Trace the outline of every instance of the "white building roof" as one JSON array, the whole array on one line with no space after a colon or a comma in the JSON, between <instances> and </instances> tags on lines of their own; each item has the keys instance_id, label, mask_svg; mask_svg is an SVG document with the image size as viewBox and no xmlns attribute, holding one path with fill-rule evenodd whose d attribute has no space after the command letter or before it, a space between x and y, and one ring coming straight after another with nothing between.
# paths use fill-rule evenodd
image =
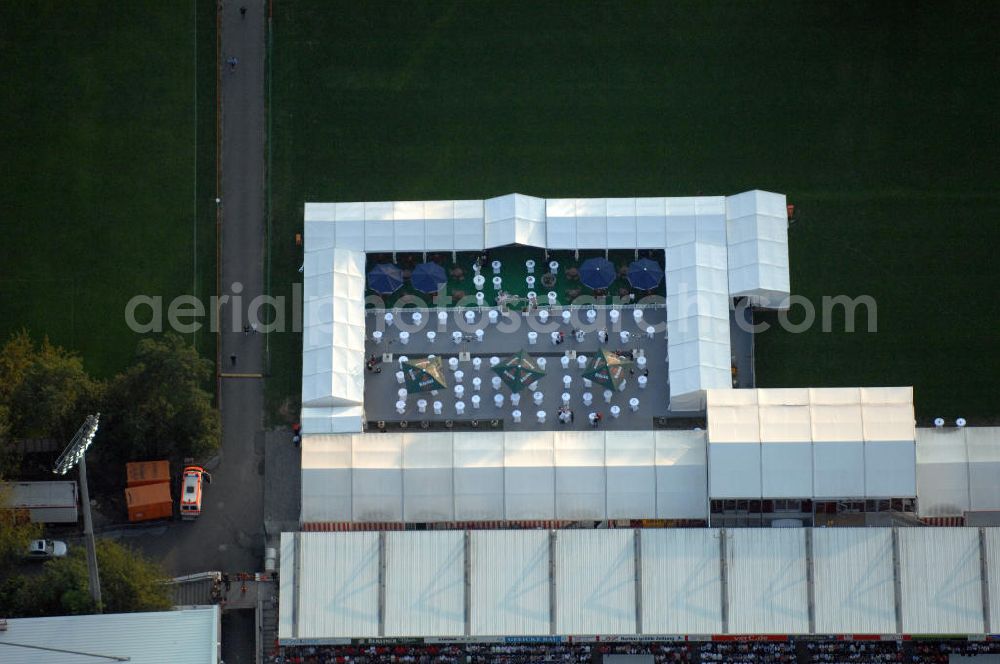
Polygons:
<instances>
[{"instance_id":1,"label":"white building roof","mask_svg":"<svg viewBox=\"0 0 1000 664\"><path fill-rule=\"evenodd\" d=\"M180 661L191 664L216 664L219 660L220 638L220 620L218 606L159 612L152 612L8 619L6 630L0 632L0 661L21 662L44 662L48 664L89 664L99 660L95 655L126 658L133 664L173 664ZM29 645L90 654L81 655L49 650L41 651L2 645L4 643Z\"/></svg>"},{"instance_id":2,"label":"white building roof","mask_svg":"<svg viewBox=\"0 0 1000 664\"><path fill-rule=\"evenodd\" d=\"M727 592L729 627L730 632L739 634L786 633L809 633L807 573L805 550L805 530L794 528L765 529L761 528L740 528L726 531Z\"/></svg>"},{"instance_id":3,"label":"white building roof","mask_svg":"<svg viewBox=\"0 0 1000 664\"><path fill-rule=\"evenodd\" d=\"M610 431L576 432L545 431L537 432L483 432L470 435L451 432L305 435L302 446L302 522L413 522L547 520L600 520L618 518L707 519L705 432L692 431Z\"/></svg>"},{"instance_id":4,"label":"white building roof","mask_svg":"<svg viewBox=\"0 0 1000 664\"><path fill-rule=\"evenodd\" d=\"M305 203L303 394L303 430L308 433L360 432L363 419L356 407L363 402L363 307L365 252L478 250L514 244L553 249L665 248L668 294L668 348L672 411L702 410L705 390L730 388L729 297L748 295L760 306L780 306L788 293L787 235L783 195L752 190L732 197L543 199L514 193L486 200Z\"/></svg>"},{"instance_id":5,"label":"white building roof","mask_svg":"<svg viewBox=\"0 0 1000 664\"><path fill-rule=\"evenodd\" d=\"M708 390L708 423L710 494L713 498L778 498L903 497L916 495L915 424L911 387L879 387L871 388L825 388L726 390Z\"/></svg>"},{"instance_id":6,"label":"white building roof","mask_svg":"<svg viewBox=\"0 0 1000 664\"><path fill-rule=\"evenodd\" d=\"M494 636L515 635L542 635L550 632L549 565L549 540L547 531L520 530L516 531L474 531L470 533L471 578L470 607L471 631L476 634Z\"/></svg>"},{"instance_id":7,"label":"white building roof","mask_svg":"<svg viewBox=\"0 0 1000 664\"><path fill-rule=\"evenodd\" d=\"M887 634L896 632L892 538L890 529L879 528L822 528L812 530L816 613L815 620L817 633L830 634L858 631L868 634Z\"/></svg>"}]
</instances>

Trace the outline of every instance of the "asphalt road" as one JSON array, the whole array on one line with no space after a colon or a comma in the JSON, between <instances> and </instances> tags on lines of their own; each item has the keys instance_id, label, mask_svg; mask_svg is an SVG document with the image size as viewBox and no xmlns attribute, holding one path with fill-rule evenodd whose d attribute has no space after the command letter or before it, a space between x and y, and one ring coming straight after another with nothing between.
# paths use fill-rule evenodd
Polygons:
<instances>
[{"instance_id":1,"label":"asphalt road","mask_svg":"<svg viewBox=\"0 0 1000 664\"><path fill-rule=\"evenodd\" d=\"M221 173L221 203L220 294L233 297L223 307L220 315L222 372L220 402L222 425L222 448L218 463L212 469L213 483L205 488L202 517L193 522L175 522L143 528L125 528L103 533L129 542L163 564L170 575L181 575L210 570L233 571L256 571L263 568L264 464L263 399L264 345L263 334L244 334L248 308L254 297L263 293L263 271L265 244L265 96L266 2L259 1L221 2ZM241 17L240 6L248 8Z\"/></svg>"}]
</instances>

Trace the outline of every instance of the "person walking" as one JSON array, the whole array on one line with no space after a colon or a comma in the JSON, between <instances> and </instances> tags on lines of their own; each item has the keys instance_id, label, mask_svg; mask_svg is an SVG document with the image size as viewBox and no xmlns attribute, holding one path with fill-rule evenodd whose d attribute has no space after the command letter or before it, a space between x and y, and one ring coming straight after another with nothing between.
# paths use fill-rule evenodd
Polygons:
<instances>
[{"instance_id":1,"label":"person walking","mask_svg":"<svg viewBox=\"0 0 1000 664\"><path fill-rule=\"evenodd\" d=\"M245 19L246 13L247 13L247 9L245 6L241 6L239 10L240 11L241 19Z\"/></svg>"},{"instance_id":2,"label":"person walking","mask_svg":"<svg viewBox=\"0 0 1000 664\"><path fill-rule=\"evenodd\" d=\"M230 358L232 367L235 367L237 361L237 357L235 353L231 354Z\"/></svg>"}]
</instances>

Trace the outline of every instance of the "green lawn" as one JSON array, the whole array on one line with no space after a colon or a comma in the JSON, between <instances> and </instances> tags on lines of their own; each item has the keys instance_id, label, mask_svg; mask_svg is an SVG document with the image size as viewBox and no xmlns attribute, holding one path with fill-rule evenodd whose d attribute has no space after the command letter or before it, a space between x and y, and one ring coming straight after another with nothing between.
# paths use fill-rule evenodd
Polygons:
<instances>
[{"instance_id":1,"label":"green lawn","mask_svg":"<svg viewBox=\"0 0 1000 664\"><path fill-rule=\"evenodd\" d=\"M1000 237L1000 131L1000 87L995 28L1000 22L1000 5L993 3L484 2L368 3L301 0L276 4L272 56L272 290L288 294L302 259L293 237L301 229L303 201L485 198L514 191L543 197L728 194L756 187L785 193L800 208L800 220L790 231L793 292L808 296L872 294L879 302L879 333L793 335L775 329L758 337L758 382L764 386L914 384L919 415L963 415L976 423L998 415L990 377L1000 373L1000 316L991 292L1000 274L992 255ZM285 334L272 338L269 405L294 404L299 389L300 335Z\"/></svg>"},{"instance_id":2,"label":"green lawn","mask_svg":"<svg viewBox=\"0 0 1000 664\"><path fill-rule=\"evenodd\" d=\"M215 4L209 0L180 0L165 3L32 0L4 2L0 22L0 87L5 95L0 111L0 151L5 173L0 179L0 234L0 337L23 327L83 355L86 367L98 376L108 376L129 362L139 337L125 326L125 303L135 294L160 295L165 304L178 294L195 293L206 299L215 290ZM204 331L193 339L204 354L214 358L215 338Z\"/></svg>"}]
</instances>

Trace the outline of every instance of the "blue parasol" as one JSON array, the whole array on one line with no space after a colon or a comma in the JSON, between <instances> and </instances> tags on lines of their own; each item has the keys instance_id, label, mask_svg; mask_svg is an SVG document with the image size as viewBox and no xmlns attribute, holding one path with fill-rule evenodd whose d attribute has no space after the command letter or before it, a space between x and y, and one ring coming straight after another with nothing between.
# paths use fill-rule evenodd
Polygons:
<instances>
[{"instance_id":1,"label":"blue parasol","mask_svg":"<svg viewBox=\"0 0 1000 664\"><path fill-rule=\"evenodd\" d=\"M614 265L608 260L604 258L590 258L583 262L579 269L580 282L592 289L605 289L614 281L617 275Z\"/></svg>"},{"instance_id":2,"label":"blue parasol","mask_svg":"<svg viewBox=\"0 0 1000 664\"><path fill-rule=\"evenodd\" d=\"M411 283L414 288L425 293L433 293L438 291L447 283L447 279L444 269L439 265L432 262L418 264L412 272Z\"/></svg>"},{"instance_id":3,"label":"blue parasol","mask_svg":"<svg viewBox=\"0 0 1000 664\"><path fill-rule=\"evenodd\" d=\"M369 288L381 294L389 294L394 292L400 288L403 284L402 274L400 268L392 264L378 264L367 275Z\"/></svg>"},{"instance_id":4,"label":"blue parasol","mask_svg":"<svg viewBox=\"0 0 1000 664\"><path fill-rule=\"evenodd\" d=\"M657 287L663 278L663 271L658 263L648 258L643 258L633 262L629 265L627 278L631 285L636 289L646 291L651 290Z\"/></svg>"}]
</instances>

